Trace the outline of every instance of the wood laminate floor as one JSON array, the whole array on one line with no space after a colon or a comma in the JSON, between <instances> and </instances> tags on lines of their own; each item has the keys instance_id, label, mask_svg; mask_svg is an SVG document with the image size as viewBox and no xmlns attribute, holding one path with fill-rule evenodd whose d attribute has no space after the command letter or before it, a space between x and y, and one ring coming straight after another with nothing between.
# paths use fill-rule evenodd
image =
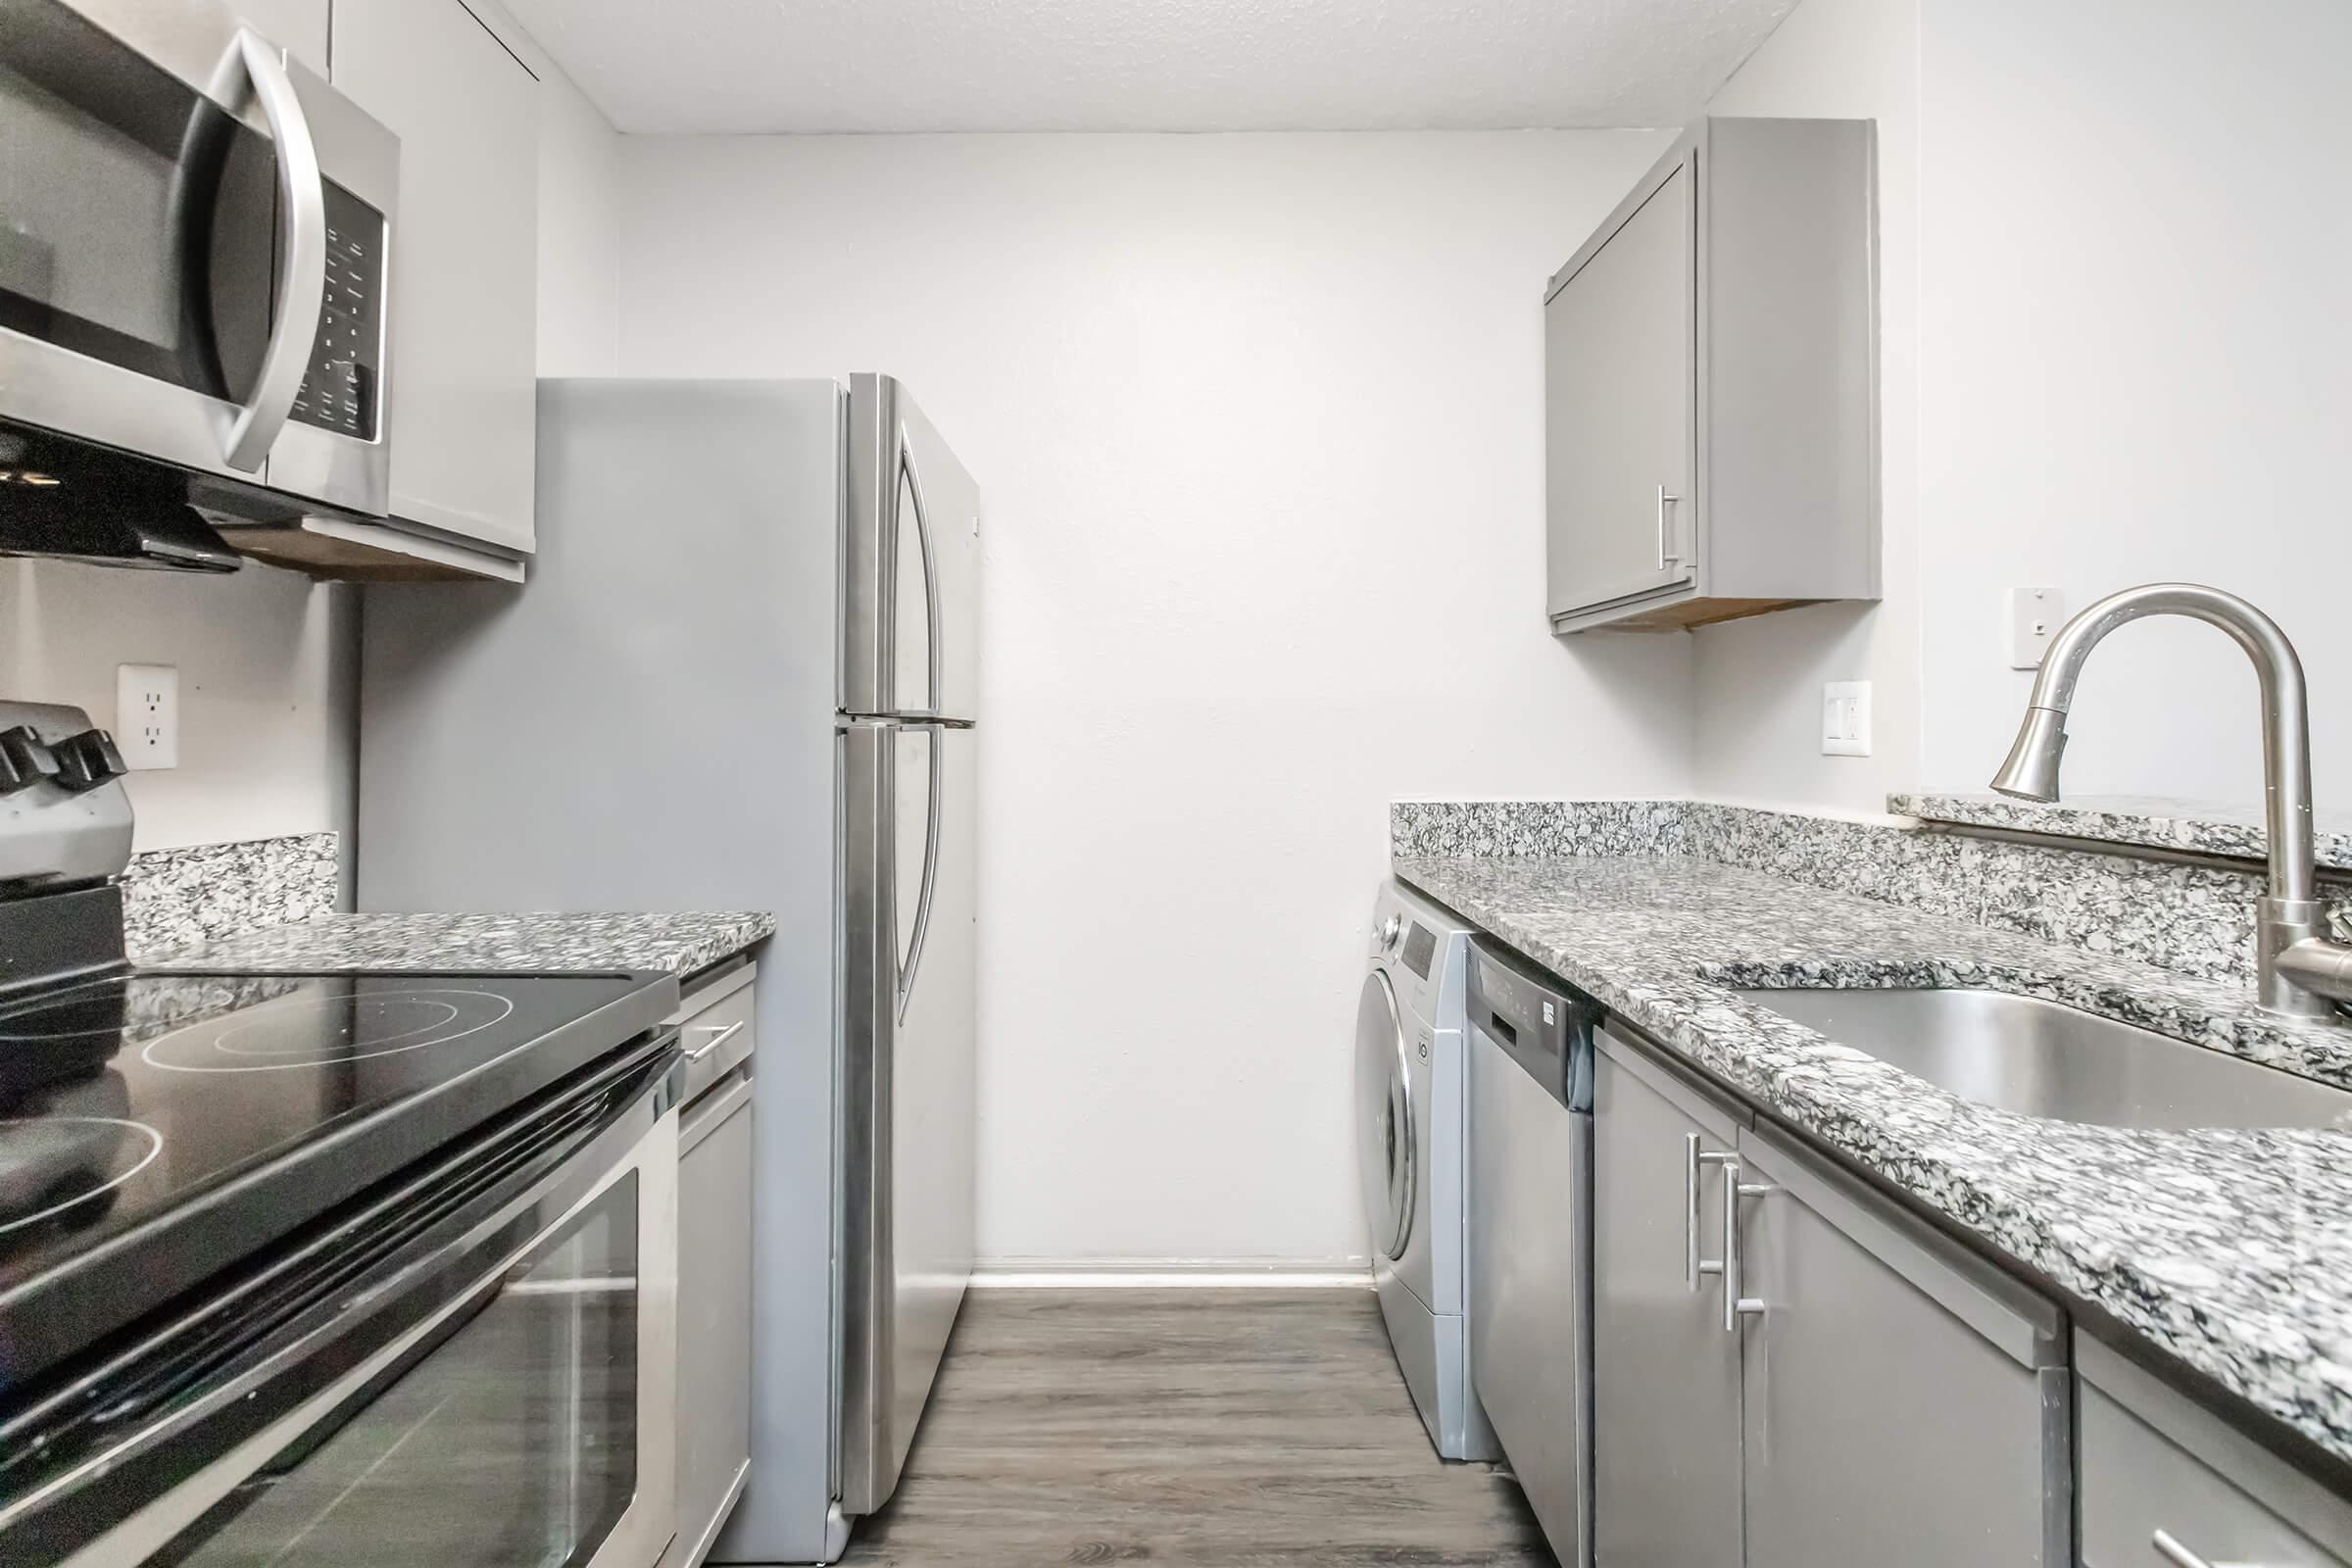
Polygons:
<instances>
[{"instance_id":1,"label":"wood laminate floor","mask_svg":"<svg viewBox=\"0 0 2352 1568\"><path fill-rule=\"evenodd\" d=\"M1367 1291L1086 1290L971 1292L895 1499L858 1531L846 1562L906 1568L1139 1562L1178 1565L1553 1565L1516 1486L1486 1466L1441 1463L1430 1446L1397 1371L1375 1299Z\"/></svg>"}]
</instances>

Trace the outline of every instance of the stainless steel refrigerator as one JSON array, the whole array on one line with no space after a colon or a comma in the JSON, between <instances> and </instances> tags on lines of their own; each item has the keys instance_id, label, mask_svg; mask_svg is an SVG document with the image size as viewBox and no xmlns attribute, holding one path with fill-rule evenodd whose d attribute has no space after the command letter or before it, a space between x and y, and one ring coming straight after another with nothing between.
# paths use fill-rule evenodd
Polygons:
<instances>
[{"instance_id":1,"label":"stainless steel refrigerator","mask_svg":"<svg viewBox=\"0 0 2352 1568\"><path fill-rule=\"evenodd\" d=\"M574 380L543 382L539 401L538 553L527 584L371 585L365 601L357 898L363 910L759 908L775 912L779 928L760 957L756 1069L754 1455L747 1489L712 1562L814 1562L839 1549L843 1521L875 1510L894 1489L968 1279L973 1250L978 487L904 389L887 376L832 381Z\"/></svg>"}]
</instances>

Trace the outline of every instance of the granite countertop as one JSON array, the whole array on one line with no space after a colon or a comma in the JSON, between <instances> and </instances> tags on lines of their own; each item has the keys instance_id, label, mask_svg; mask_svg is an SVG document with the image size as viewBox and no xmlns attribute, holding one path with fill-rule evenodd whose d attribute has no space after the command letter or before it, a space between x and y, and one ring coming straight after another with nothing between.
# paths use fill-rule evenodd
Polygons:
<instances>
[{"instance_id":1,"label":"granite countertop","mask_svg":"<svg viewBox=\"0 0 2352 1568\"><path fill-rule=\"evenodd\" d=\"M1690 1062L2211 1378L2342 1460L2352 1461L2352 1131L2134 1131L2029 1118L1971 1102L1728 994L1728 986L1982 986L2055 1000L2352 1089L2352 1029L2280 1023L2254 1011L2248 991L1701 859L1666 857L1615 858L1397 858L1396 874L1617 1011Z\"/></svg>"},{"instance_id":2,"label":"granite countertop","mask_svg":"<svg viewBox=\"0 0 2352 1568\"><path fill-rule=\"evenodd\" d=\"M311 972L357 968L427 971L460 969L539 971L576 969L665 970L683 976L729 957L773 933L775 917L761 911L663 913L338 914L259 929L182 950L139 954L139 962L148 967L203 972Z\"/></svg>"},{"instance_id":3,"label":"granite countertop","mask_svg":"<svg viewBox=\"0 0 2352 1568\"><path fill-rule=\"evenodd\" d=\"M1887 803L1888 811L1939 823L1989 828L2261 860L2268 857L2265 815L2259 803L2226 804L2145 796L2080 797L2047 804L2023 801L1994 794L1919 791L1891 795ZM2313 813L2319 865L2352 870L2352 811L2321 809Z\"/></svg>"}]
</instances>

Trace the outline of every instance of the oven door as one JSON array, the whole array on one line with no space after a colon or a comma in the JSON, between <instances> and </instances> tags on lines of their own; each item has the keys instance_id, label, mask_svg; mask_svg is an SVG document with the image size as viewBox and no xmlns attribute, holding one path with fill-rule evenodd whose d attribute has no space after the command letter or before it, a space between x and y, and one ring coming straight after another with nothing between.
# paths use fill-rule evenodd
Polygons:
<instances>
[{"instance_id":1,"label":"oven door","mask_svg":"<svg viewBox=\"0 0 2352 1568\"><path fill-rule=\"evenodd\" d=\"M652 1568L673 1534L678 1095L683 1077L673 1033L642 1046L524 1122L508 1125L241 1280L140 1347L50 1397L48 1430L0 1429L0 1450L63 1449L44 1484L0 1504L0 1560L156 1568L343 1568L366 1561L432 1564L436 1568Z\"/></svg>"},{"instance_id":2,"label":"oven door","mask_svg":"<svg viewBox=\"0 0 2352 1568\"><path fill-rule=\"evenodd\" d=\"M398 139L214 0L8 0L0 73L0 417L356 513L381 514L388 495L388 451L384 443L385 265L397 179ZM206 501L233 514L238 490L223 486Z\"/></svg>"}]
</instances>

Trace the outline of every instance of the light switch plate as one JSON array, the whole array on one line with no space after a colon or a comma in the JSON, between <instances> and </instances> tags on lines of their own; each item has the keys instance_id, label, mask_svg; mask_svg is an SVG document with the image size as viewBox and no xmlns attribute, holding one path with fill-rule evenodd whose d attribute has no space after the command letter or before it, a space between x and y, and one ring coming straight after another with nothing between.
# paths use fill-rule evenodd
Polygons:
<instances>
[{"instance_id":1,"label":"light switch plate","mask_svg":"<svg viewBox=\"0 0 2352 1568\"><path fill-rule=\"evenodd\" d=\"M114 735L126 766L132 770L172 769L178 764L179 673L175 665L124 664L118 666L118 698Z\"/></svg>"},{"instance_id":2,"label":"light switch plate","mask_svg":"<svg viewBox=\"0 0 2352 1568\"><path fill-rule=\"evenodd\" d=\"M2061 591L2051 586L2020 586L2007 589L2005 626L2010 668L2037 669L2052 638L2067 617Z\"/></svg>"},{"instance_id":3,"label":"light switch plate","mask_svg":"<svg viewBox=\"0 0 2352 1568\"><path fill-rule=\"evenodd\" d=\"M1830 682L1823 687L1822 728L1822 754L1836 756L1868 757L1872 752L1871 683L1867 681Z\"/></svg>"}]
</instances>

